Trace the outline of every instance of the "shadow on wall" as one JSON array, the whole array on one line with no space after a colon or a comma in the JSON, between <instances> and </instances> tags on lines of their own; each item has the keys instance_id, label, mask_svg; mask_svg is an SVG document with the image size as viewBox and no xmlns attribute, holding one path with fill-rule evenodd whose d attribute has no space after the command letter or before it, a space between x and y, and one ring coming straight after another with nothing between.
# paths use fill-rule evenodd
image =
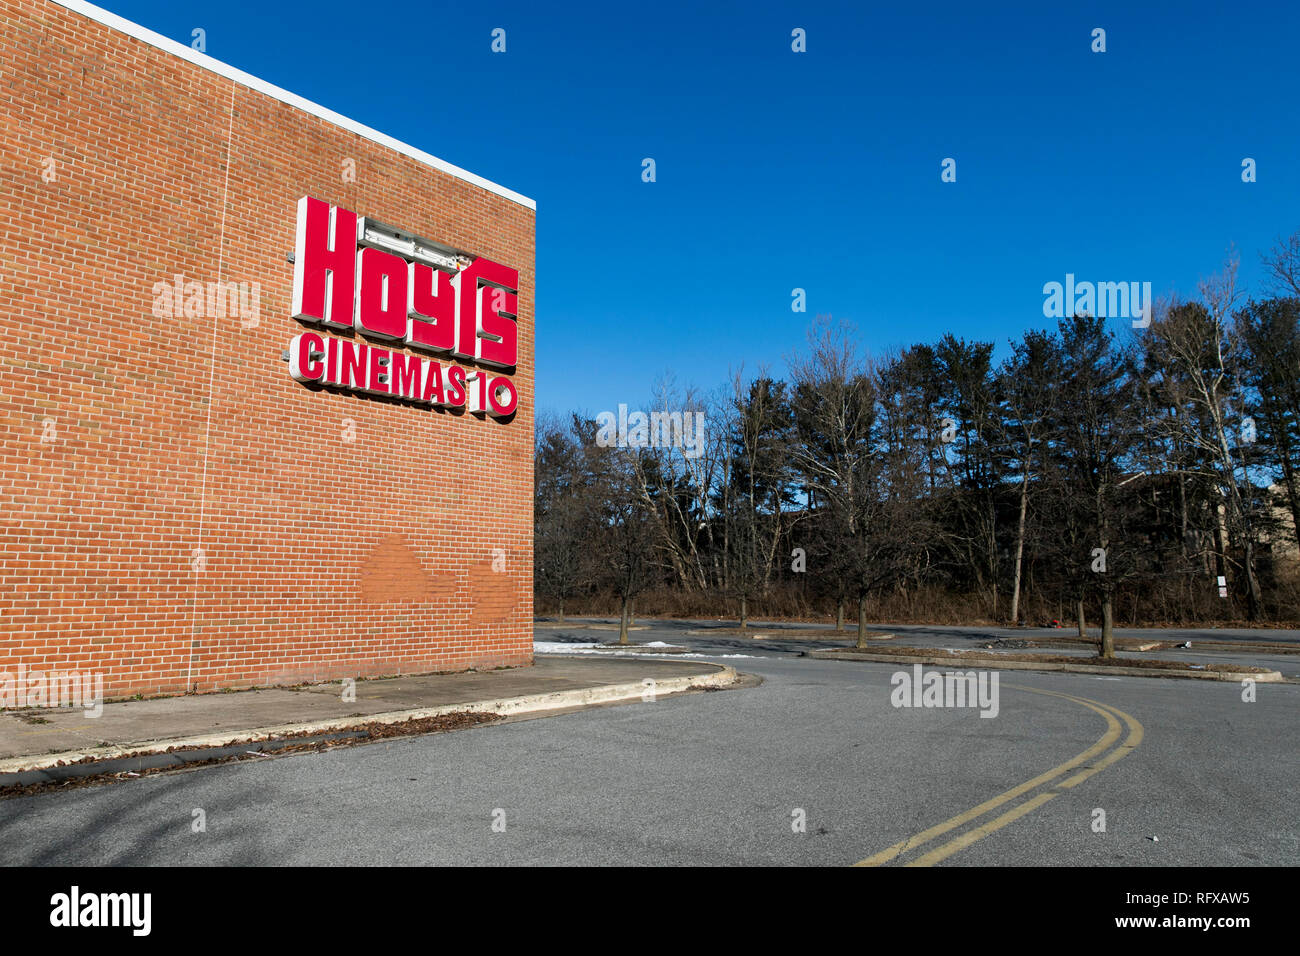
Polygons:
<instances>
[{"instance_id":1,"label":"shadow on wall","mask_svg":"<svg viewBox=\"0 0 1300 956\"><path fill-rule=\"evenodd\" d=\"M453 602L459 589L458 580L462 575L435 575L425 570L418 555L401 534L393 534L385 537L362 563L360 577L360 592L362 600L368 603L411 602ZM518 549L497 548L465 571L470 625L503 624L509 619L526 588L531 587L531 581L523 578L527 555Z\"/></svg>"}]
</instances>

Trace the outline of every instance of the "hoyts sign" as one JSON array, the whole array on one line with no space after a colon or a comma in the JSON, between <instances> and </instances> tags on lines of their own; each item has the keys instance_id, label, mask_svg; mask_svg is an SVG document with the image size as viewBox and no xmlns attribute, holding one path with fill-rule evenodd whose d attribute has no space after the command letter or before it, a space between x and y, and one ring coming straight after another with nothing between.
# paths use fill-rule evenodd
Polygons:
<instances>
[{"instance_id":1,"label":"hoyts sign","mask_svg":"<svg viewBox=\"0 0 1300 956\"><path fill-rule=\"evenodd\" d=\"M516 411L518 398L510 378L517 360L517 271L483 258L459 257L452 251L358 217L354 213L307 196L298 202L292 317L329 329L354 330L361 335L346 340L308 330L294 337L287 355L294 380L365 393L386 395L431 405L459 407L505 419ZM450 361L454 359L505 371L505 376L467 369Z\"/></svg>"}]
</instances>

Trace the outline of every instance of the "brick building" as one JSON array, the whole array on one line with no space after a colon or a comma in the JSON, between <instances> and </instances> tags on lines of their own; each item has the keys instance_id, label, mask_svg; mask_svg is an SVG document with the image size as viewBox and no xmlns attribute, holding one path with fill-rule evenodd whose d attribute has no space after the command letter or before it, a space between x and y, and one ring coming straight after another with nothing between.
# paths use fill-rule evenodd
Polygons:
<instances>
[{"instance_id":1,"label":"brick building","mask_svg":"<svg viewBox=\"0 0 1300 956\"><path fill-rule=\"evenodd\" d=\"M531 663L534 221L534 202L79 0L0 0L3 138L0 174L0 301L4 322L0 381L0 670L102 672L109 697ZM319 226L322 209L331 232L304 236L303 216ZM426 304L404 308L407 279ZM355 255L356 275L339 267Z\"/></svg>"}]
</instances>

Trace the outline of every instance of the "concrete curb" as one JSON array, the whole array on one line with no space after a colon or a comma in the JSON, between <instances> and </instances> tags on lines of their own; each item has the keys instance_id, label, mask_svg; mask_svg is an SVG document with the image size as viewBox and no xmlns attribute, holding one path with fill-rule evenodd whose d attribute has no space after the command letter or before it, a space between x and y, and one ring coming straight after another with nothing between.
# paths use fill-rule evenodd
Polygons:
<instances>
[{"instance_id":1,"label":"concrete curb","mask_svg":"<svg viewBox=\"0 0 1300 956\"><path fill-rule=\"evenodd\" d=\"M484 712L507 716L623 701L642 697L648 690L644 683L615 684L538 694L386 712L354 717L336 718L177 738L143 741L105 747L38 755L21 756L0 760L0 774L44 769L85 759L106 760L133 754L157 754L171 749L186 750L254 742L292 733L328 733L373 723L388 724L461 712ZM740 679L731 666L710 663L703 665L715 669L713 673L700 673L665 679L654 679L654 697L665 697L702 687L727 687Z\"/></svg>"},{"instance_id":2,"label":"concrete curb","mask_svg":"<svg viewBox=\"0 0 1300 956\"><path fill-rule=\"evenodd\" d=\"M996 658L963 658L939 656L904 656L852 651L826 650L807 651L806 656L820 659L841 660L980 669L1044 671L1155 678L1176 678L1238 682L1248 678L1260 682L1285 682L1283 675L1276 670L1253 674L1208 670L1149 669L1145 668L1045 662L1041 663L1000 660Z\"/></svg>"}]
</instances>

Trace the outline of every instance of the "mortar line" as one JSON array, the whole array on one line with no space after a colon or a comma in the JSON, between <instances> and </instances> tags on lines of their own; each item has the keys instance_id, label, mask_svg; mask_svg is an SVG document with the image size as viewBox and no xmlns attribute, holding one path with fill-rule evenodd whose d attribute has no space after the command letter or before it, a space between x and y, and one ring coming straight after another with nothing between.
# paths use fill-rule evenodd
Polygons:
<instances>
[{"instance_id":1,"label":"mortar line","mask_svg":"<svg viewBox=\"0 0 1300 956\"><path fill-rule=\"evenodd\" d=\"M195 567L193 571L193 580L191 630L185 687L187 694L191 690L197 623L200 575L207 571L206 556L203 550L206 513L206 489L210 448L210 431L215 385L215 366L218 325L218 319L213 315L209 362L209 376L200 498L200 510L197 548L202 557L202 571ZM233 135L233 117L236 85L232 80L228 122L218 255L218 283L224 282L224 239Z\"/></svg>"}]
</instances>

